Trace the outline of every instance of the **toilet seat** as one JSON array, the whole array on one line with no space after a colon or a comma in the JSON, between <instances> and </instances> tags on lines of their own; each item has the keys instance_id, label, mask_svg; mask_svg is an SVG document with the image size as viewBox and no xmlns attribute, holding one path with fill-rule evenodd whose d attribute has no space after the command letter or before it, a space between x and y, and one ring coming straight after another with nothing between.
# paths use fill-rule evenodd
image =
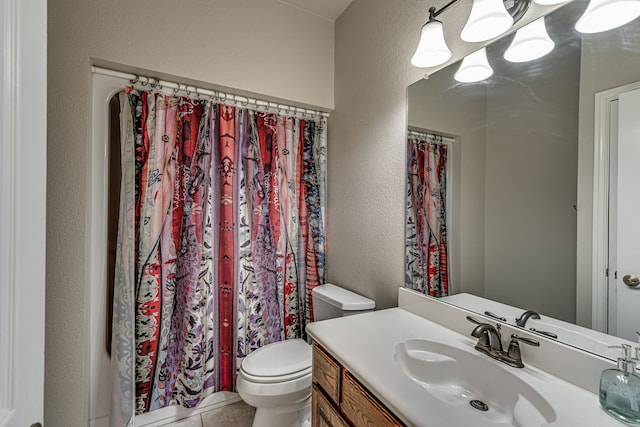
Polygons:
<instances>
[{"instance_id":1,"label":"toilet seat","mask_svg":"<svg viewBox=\"0 0 640 427\"><path fill-rule=\"evenodd\" d=\"M253 352L246 356L241 365L240 370L247 380L259 383L271 383L288 381L310 375L311 371L312 355L311 346L301 339L294 339L273 343L265 346Z\"/></svg>"},{"instance_id":2,"label":"toilet seat","mask_svg":"<svg viewBox=\"0 0 640 427\"><path fill-rule=\"evenodd\" d=\"M258 376L247 373L241 366L240 371L240 375L249 381L262 384L281 383L290 381L298 379L306 376L310 376L312 371L310 367L301 371L295 372L290 374L279 376Z\"/></svg>"}]
</instances>

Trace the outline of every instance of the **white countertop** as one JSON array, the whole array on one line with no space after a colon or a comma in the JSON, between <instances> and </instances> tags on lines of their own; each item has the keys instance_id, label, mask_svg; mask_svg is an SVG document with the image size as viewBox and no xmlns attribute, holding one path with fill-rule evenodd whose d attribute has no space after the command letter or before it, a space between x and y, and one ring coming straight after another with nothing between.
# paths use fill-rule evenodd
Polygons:
<instances>
[{"instance_id":1,"label":"white countertop","mask_svg":"<svg viewBox=\"0 0 640 427\"><path fill-rule=\"evenodd\" d=\"M619 427L624 425L606 414L599 405L598 396L532 366L526 366L521 369L510 367L476 352L473 348L476 342L474 338L465 336L400 308L384 310L312 323L306 328L309 335L327 350L400 419L410 426L441 427L457 427L468 426L470 417L478 412L469 406L457 408L453 411L434 397L424 391L423 387L409 378L394 359L394 347L396 343L415 338L435 341L476 353L512 373L530 385L549 401L557 415L556 420L549 426L580 427L590 426L599 427ZM481 420L474 418L473 427L483 426ZM474 328L470 323L469 332Z\"/></svg>"}]
</instances>

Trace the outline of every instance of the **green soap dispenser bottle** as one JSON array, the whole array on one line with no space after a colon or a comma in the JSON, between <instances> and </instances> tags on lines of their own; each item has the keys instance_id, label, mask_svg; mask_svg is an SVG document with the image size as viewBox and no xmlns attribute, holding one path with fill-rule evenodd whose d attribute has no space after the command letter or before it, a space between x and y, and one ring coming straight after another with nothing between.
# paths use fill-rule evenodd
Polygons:
<instances>
[{"instance_id":1,"label":"green soap dispenser bottle","mask_svg":"<svg viewBox=\"0 0 640 427\"><path fill-rule=\"evenodd\" d=\"M640 377L636 373L636 360L631 358L632 346L623 343L621 347L617 346L613 348L622 348L623 357L618 358L618 365L617 369L607 369L602 372L600 382L599 396L600 404L608 414L619 420L628 424L640 426Z\"/></svg>"}]
</instances>

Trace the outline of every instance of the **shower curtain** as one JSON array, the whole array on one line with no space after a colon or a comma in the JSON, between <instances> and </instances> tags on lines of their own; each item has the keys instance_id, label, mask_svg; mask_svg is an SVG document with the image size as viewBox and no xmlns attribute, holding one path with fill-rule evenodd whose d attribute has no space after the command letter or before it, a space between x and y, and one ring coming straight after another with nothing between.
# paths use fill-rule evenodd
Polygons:
<instances>
[{"instance_id":1,"label":"shower curtain","mask_svg":"<svg viewBox=\"0 0 640 427\"><path fill-rule=\"evenodd\" d=\"M267 343L305 336L305 325L312 320L311 290L324 281L324 230L326 123L324 118L300 119L202 100L128 89L120 94L122 176L114 295L112 361L114 370L112 425L126 425L132 422L132 416L172 404L193 407L214 391L234 391L236 370L244 356Z\"/></svg>"},{"instance_id":2,"label":"shower curtain","mask_svg":"<svg viewBox=\"0 0 640 427\"><path fill-rule=\"evenodd\" d=\"M441 136L426 134L410 135L407 140L407 201L405 259L405 286L429 295L439 297L449 295L447 228L446 224L447 210L446 196L447 160L448 149Z\"/></svg>"}]
</instances>

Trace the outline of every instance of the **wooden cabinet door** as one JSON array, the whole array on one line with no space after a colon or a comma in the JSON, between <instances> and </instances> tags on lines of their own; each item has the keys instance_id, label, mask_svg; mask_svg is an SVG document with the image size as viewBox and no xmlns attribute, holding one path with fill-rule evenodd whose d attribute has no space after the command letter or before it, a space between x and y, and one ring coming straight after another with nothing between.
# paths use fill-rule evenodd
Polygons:
<instances>
[{"instance_id":1,"label":"wooden cabinet door","mask_svg":"<svg viewBox=\"0 0 640 427\"><path fill-rule=\"evenodd\" d=\"M312 393L312 427L349 427L349 425L341 416L316 385L314 383Z\"/></svg>"},{"instance_id":2,"label":"wooden cabinet door","mask_svg":"<svg viewBox=\"0 0 640 427\"><path fill-rule=\"evenodd\" d=\"M350 420L355 427L367 427L374 426L378 427L391 426L403 426L403 423L399 420L379 402L348 373L344 374L342 384L342 399L340 403L340 407L346 418Z\"/></svg>"},{"instance_id":3,"label":"wooden cabinet door","mask_svg":"<svg viewBox=\"0 0 640 427\"><path fill-rule=\"evenodd\" d=\"M312 379L314 384L318 384L332 401L336 406L339 402L340 394L340 386L341 368L339 364L324 351L321 347L314 343L313 350L313 358Z\"/></svg>"}]
</instances>

